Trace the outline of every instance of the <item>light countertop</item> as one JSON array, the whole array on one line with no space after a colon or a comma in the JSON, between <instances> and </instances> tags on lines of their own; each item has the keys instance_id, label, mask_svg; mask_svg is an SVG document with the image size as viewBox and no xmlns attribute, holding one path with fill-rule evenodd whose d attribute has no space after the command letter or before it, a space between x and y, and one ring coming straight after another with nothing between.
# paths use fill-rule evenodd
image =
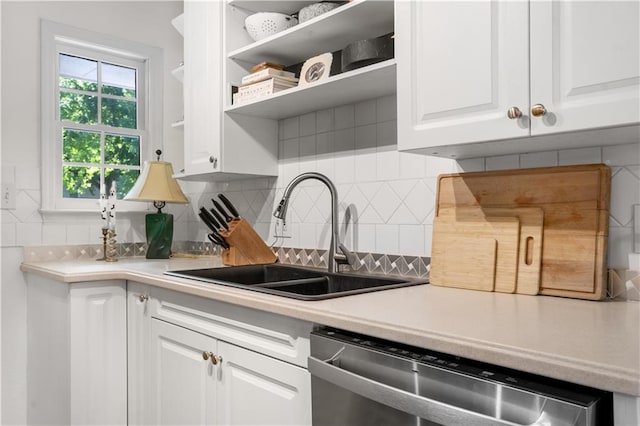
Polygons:
<instances>
[{"instance_id":1,"label":"light countertop","mask_svg":"<svg viewBox=\"0 0 640 426\"><path fill-rule=\"evenodd\" d=\"M220 258L149 260L142 258L125 258L113 263L85 260L23 263L21 269L26 272L35 273L68 283L113 279L130 280L343 329L469 358L611 391L640 396L640 303L621 301L596 302L545 296L532 296L495 293L422 285L318 301L304 301L162 275L165 270L193 269L221 266Z\"/></svg>"}]
</instances>

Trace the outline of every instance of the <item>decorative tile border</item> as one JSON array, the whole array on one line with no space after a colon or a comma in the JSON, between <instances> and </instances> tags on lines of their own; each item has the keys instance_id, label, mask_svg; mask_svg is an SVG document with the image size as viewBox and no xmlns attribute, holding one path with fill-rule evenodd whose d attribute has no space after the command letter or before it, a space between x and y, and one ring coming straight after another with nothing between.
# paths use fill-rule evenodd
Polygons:
<instances>
[{"instance_id":1,"label":"decorative tile border","mask_svg":"<svg viewBox=\"0 0 640 426\"><path fill-rule=\"evenodd\" d=\"M428 278L428 267L431 258L425 257L391 255L372 253L354 253L358 260L355 265L344 266L344 271L348 271L375 274L386 274L397 275L416 278ZM274 249L279 261L284 264L289 264L322 268L328 268L327 260L328 254L328 250L304 249L280 247Z\"/></svg>"},{"instance_id":2,"label":"decorative tile border","mask_svg":"<svg viewBox=\"0 0 640 426\"><path fill-rule=\"evenodd\" d=\"M611 299L622 299L632 301L640 301L640 271L636 271L620 269L610 269L608 275L608 282L607 297Z\"/></svg>"},{"instance_id":3,"label":"decorative tile border","mask_svg":"<svg viewBox=\"0 0 640 426\"><path fill-rule=\"evenodd\" d=\"M426 257L409 256L354 252L357 259L356 265L343 266L343 271L377 274L388 274L416 278L428 278L430 258ZM103 256L102 245L78 245L76 246L44 246L24 247L24 260L33 262L38 261L52 261L86 259L96 259ZM634 271L618 269L609 269L608 275L607 298L634 301L640 301L640 271ZM308 249L281 247L273 247L280 263L327 269L328 250ZM220 248L208 242L190 241L179 241L174 243L172 249L174 253L201 256L211 256L220 254ZM144 257L146 253L147 243L118 243L117 248L118 257L122 258L133 257Z\"/></svg>"}]
</instances>

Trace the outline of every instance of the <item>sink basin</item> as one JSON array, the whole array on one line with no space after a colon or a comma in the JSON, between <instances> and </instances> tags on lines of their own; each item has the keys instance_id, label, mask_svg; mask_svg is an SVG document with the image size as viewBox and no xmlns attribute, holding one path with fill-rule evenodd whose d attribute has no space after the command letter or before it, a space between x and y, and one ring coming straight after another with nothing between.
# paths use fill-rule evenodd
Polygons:
<instances>
[{"instance_id":1,"label":"sink basin","mask_svg":"<svg viewBox=\"0 0 640 426\"><path fill-rule=\"evenodd\" d=\"M333 273L312 268L277 264L254 265L175 271L165 271L167 275L224 285L303 300L318 300L421 284L425 284L426 280L371 275L344 273Z\"/></svg>"}]
</instances>

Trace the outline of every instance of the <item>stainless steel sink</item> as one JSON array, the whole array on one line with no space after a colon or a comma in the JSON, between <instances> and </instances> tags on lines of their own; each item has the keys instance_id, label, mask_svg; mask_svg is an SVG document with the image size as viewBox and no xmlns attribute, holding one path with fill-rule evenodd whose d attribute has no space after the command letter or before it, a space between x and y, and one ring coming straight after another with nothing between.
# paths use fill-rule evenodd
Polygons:
<instances>
[{"instance_id":1,"label":"stainless steel sink","mask_svg":"<svg viewBox=\"0 0 640 426\"><path fill-rule=\"evenodd\" d=\"M175 271L165 271L166 275L192 279L207 282L303 300L318 300L421 284L426 284L426 280L384 276L329 272L312 268L277 264L254 265Z\"/></svg>"}]
</instances>

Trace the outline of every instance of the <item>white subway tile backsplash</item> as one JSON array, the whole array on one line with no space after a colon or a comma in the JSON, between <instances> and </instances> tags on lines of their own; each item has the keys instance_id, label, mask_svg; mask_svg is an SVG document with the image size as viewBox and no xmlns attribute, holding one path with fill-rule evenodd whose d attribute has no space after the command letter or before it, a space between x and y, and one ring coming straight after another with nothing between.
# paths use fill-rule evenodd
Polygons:
<instances>
[{"instance_id":1,"label":"white subway tile backsplash","mask_svg":"<svg viewBox=\"0 0 640 426\"><path fill-rule=\"evenodd\" d=\"M334 163L335 167L334 176L334 184L346 184L353 183L356 179L357 165L355 160L361 156L355 157L351 151L350 153L343 153L335 158Z\"/></svg>"},{"instance_id":2,"label":"white subway tile backsplash","mask_svg":"<svg viewBox=\"0 0 640 426\"><path fill-rule=\"evenodd\" d=\"M334 130L334 109L328 109L326 110L316 111L316 132L319 133L328 132Z\"/></svg>"},{"instance_id":3,"label":"white subway tile backsplash","mask_svg":"<svg viewBox=\"0 0 640 426\"><path fill-rule=\"evenodd\" d=\"M426 173L426 157L422 155L402 152L399 153L399 164L400 178L405 179L418 179L424 177Z\"/></svg>"},{"instance_id":4,"label":"white subway tile backsplash","mask_svg":"<svg viewBox=\"0 0 640 426\"><path fill-rule=\"evenodd\" d=\"M399 252L399 225L381 224L375 226L376 232L376 252L383 253L381 252L395 253Z\"/></svg>"},{"instance_id":5,"label":"white subway tile backsplash","mask_svg":"<svg viewBox=\"0 0 640 426\"><path fill-rule=\"evenodd\" d=\"M633 211L632 206L635 204L640 204L640 180L626 168L618 168L613 170L611 182L612 186L611 193L610 210L610 214L619 225L632 227Z\"/></svg>"},{"instance_id":6,"label":"white subway tile backsplash","mask_svg":"<svg viewBox=\"0 0 640 426\"><path fill-rule=\"evenodd\" d=\"M299 127L299 136L304 136L315 135L316 131L316 114L317 113L313 112L300 116Z\"/></svg>"},{"instance_id":7,"label":"white subway tile backsplash","mask_svg":"<svg viewBox=\"0 0 640 426\"><path fill-rule=\"evenodd\" d=\"M399 225L399 253L415 256L422 256L426 255L425 250L425 229L424 225Z\"/></svg>"},{"instance_id":8,"label":"white subway tile backsplash","mask_svg":"<svg viewBox=\"0 0 640 426\"><path fill-rule=\"evenodd\" d=\"M367 252L375 252L376 242L376 238L375 225L371 224L359 224L356 228L355 235L356 242L352 248L354 251Z\"/></svg>"},{"instance_id":9,"label":"white subway tile backsplash","mask_svg":"<svg viewBox=\"0 0 640 426\"><path fill-rule=\"evenodd\" d=\"M333 133L334 137L335 155L342 155L346 153L353 156L353 151L356 147L355 133L356 135L355 129L352 127L345 129L337 130Z\"/></svg>"},{"instance_id":10,"label":"white subway tile backsplash","mask_svg":"<svg viewBox=\"0 0 640 426\"><path fill-rule=\"evenodd\" d=\"M609 229L608 248L608 258L607 260L609 268L620 269L628 269L629 255L633 250L633 232L632 228L626 227L612 227Z\"/></svg>"},{"instance_id":11,"label":"white subway tile backsplash","mask_svg":"<svg viewBox=\"0 0 640 426\"><path fill-rule=\"evenodd\" d=\"M377 144L377 128L376 124L371 124L367 125L363 125L355 127L355 148L359 153L364 153L375 152Z\"/></svg>"},{"instance_id":12,"label":"white subway tile backsplash","mask_svg":"<svg viewBox=\"0 0 640 426\"><path fill-rule=\"evenodd\" d=\"M39 212L40 206L39 201L34 200L33 197L23 190L18 190L16 194L16 209L12 211L13 215L21 222L41 222L42 220Z\"/></svg>"},{"instance_id":13,"label":"white subway tile backsplash","mask_svg":"<svg viewBox=\"0 0 640 426\"><path fill-rule=\"evenodd\" d=\"M17 239L16 238L16 223L10 222L12 223L7 223L3 222L2 224L1 243L3 247L9 247L16 246Z\"/></svg>"},{"instance_id":14,"label":"white subway tile backsplash","mask_svg":"<svg viewBox=\"0 0 640 426\"><path fill-rule=\"evenodd\" d=\"M16 223L16 245L20 246L37 245L42 245L42 224L38 223Z\"/></svg>"},{"instance_id":15,"label":"white subway tile backsplash","mask_svg":"<svg viewBox=\"0 0 640 426\"><path fill-rule=\"evenodd\" d=\"M556 151L546 151L544 152L528 153L520 155L520 163L519 167L522 168L547 167L558 166L558 155Z\"/></svg>"},{"instance_id":16,"label":"white subway tile backsplash","mask_svg":"<svg viewBox=\"0 0 640 426\"><path fill-rule=\"evenodd\" d=\"M68 224L67 227L67 244L94 244L97 236L90 232L90 225L80 224L77 225L73 224ZM125 224L121 224L118 226L126 226ZM118 232L119 228L115 228Z\"/></svg>"},{"instance_id":17,"label":"white subway tile backsplash","mask_svg":"<svg viewBox=\"0 0 640 426\"><path fill-rule=\"evenodd\" d=\"M471 159L460 160L455 163L455 168L454 172L458 173L469 172L476 172L485 170L485 158L475 158Z\"/></svg>"},{"instance_id":18,"label":"white subway tile backsplash","mask_svg":"<svg viewBox=\"0 0 640 426\"><path fill-rule=\"evenodd\" d=\"M66 226L59 224L43 224L42 231L42 243L46 245L52 245L66 243Z\"/></svg>"},{"instance_id":19,"label":"white subway tile backsplash","mask_svg":"<svg viewBox=\"0 0 640 426\"><path fill-rule=\"evenodd\" d=\"M387 150L379 148L376 154L376 171L378 180L383 181L390 181L399 177L399 152L393 147Z\"/></svg>"},{"instance_id":20,"label":"white subway tile backsplash","mask_svg":"<svg viewBox=\"0 0 640 426\"><path fill-rule=\"evenodd\" d=\"M387 183L380 183L379 189L370 201L371 205L376 211L384 222L388 222L391 217L400 205L402 200L400 199Z\"/></svg>"},{"instance_id":21,"label":"white subway tile backsplash","mask_svg":"<svg viewBox=\"0 0 640 426\"><path fill-rule=\"evenodd\" d=\"M640 164L640 143L632 144L612 146L604 146L602 149L602 159L604 163L610 166L623 166L636 165Z\"/></svg>"},{"instance_id":22,"label":"white subway tile backsplash","mask_svg":"<svg viewBox=\"0 0 640 426\"><path fill-rule=\"evenodd\" d=\"M394 121L397 119L396 100L396 95L391 95L383 97L376 99L376 104L377 122L379 123L392 120Z\"/></svg>"},{"instance_id":23,"label":"white subway tile backsplash","mask_svg":"<svg viewBox=\"0 0 640 426\"><path fill-rule=\"evenodd\" d=\"M582 148L578 149L562 150L558 152L558 161L559 165L570 165L589 164L602 163L602 148L598 147L594 148Z\"/></svg>"},{"instance_id":24,"label":"white subway tile backsplash","mask_svg":"<svg viewBox=\"0 0 640 426\"><path fill-rule=\"evenodd\" d=\"M377 144L378 150L397 150L397 120L388 120L390 121L381 122L377 123L377 127L376 131L377 135Z\"/></svg>"},{"instance_id":25,"label":"white subway tile backsplash","mask_svg":"<svg viewBox=\"0 0 640 426\"><path fill-rule=\"evenodd\" d=\"M519 155L506 155L504 156L488 157L485 161L485 166L486 170L495 170L514 169L519 168Z\"/></svg>"},{"instance_id":26,"label":"white subway tile backsplash","mask_svg":"<svg viewBox=\"0 0 640 426\"><path fill-rule=\"evenodd\" d=\"M376 106L376 100L367 100L369 101L360 102L355 104L355 126L361 126L371 124L375 124L377 119Z\"/></svg>"},{"instance_id":27,"label":"white subway tile backsplash","mask_svg":"<svg viewBox=\"0 0 640 426\"><path fill-rule=\"evenodd\" d=\"M283 127L284 127L283 133L283 137L286 141L286 139L297 138L299 135L299 117L294 117L292 118L288 118L281 121Z\"/></svg>"},{"instance_id":28,"label":"white subway tile backsplash","mask_svg":"<svg viewBox=\"0 0 640 426\"><path fill-rule=\"evenodd\" d=\"M373 153L365 153L359 154L355 156L355 175L352 181L358 182L362 182L375 181L377 177L377 155L374 151Z\"/></svg>"},{"instance_id":29,"label":"white subway tile backsplash","mask_svg":"<svg viewBox=\"0 0 640 426\"><path fill-rule=\"evenodd\" d=\"M335 124L334 126L335 130L338 130L352 128L354 127L355 119L355 110L354 105L343 105L345 106L336 107L334 110L334 120Z\"/></svg>"}]
</instances>

